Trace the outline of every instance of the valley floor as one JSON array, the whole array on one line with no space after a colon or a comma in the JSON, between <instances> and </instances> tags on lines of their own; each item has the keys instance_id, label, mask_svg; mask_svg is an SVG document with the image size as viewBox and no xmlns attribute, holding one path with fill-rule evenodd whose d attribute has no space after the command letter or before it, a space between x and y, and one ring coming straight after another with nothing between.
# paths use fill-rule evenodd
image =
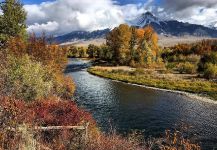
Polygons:
<instances>
[{"instance_id":1,"label":"valley floor","mask_svg":"<svg viewBox=\"0 0 217 150\"><path fill-rule=\"evenodd\" d=\"M168 37L160 35L159 36L159 45L163 47L168 47L176 45L180 43L181 44L185 43L188 44L194 43L205 39L211 39L213 38L206 37L202 37L186 36L177 37L173 36L166 36ZM63 43L60 45L74 45L79 47L80 46L84 47L88 47L89 44L93 44L99 46L106 43L106 40L103 38L99 38L97 39L85 40L81 40L70 42Z\"/></svg>"}]
</instances>

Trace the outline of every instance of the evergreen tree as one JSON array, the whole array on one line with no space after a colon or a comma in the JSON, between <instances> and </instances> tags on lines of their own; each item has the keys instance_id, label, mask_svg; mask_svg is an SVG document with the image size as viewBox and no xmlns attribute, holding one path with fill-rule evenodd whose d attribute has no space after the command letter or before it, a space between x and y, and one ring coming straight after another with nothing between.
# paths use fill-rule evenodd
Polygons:
<instances>
[{"instance_id":1,"label":"evergreen tree","mask_svg":"<svg viewBox=\"0 0 217 150\"><path fill-rule=\"evenodd\" d=\"M6 1L2 2L0 8L2 12L2 14L0 17L0 43L3 47L10 37L20 37L25 38L26 34L26 26L25 22L26 18L26 13L24 10L23 6L20 2L19 0L4 0Z\"/></svg>"}]
</instances>

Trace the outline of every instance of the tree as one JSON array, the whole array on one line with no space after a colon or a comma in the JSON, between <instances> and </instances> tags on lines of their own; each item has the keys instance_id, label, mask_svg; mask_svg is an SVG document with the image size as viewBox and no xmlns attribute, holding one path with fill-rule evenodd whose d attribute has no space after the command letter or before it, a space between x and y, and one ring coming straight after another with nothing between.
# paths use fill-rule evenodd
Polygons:
<instances>
[{"instance_id":1,"label":"tree","mask_svg":"<svg viewBox=\"0 0 217 150\"><path fill-rule=\"evenodd\" d=\"M203 70L205 70L207 65L205 65L209 63L212 64L217 65L217 52L210 52L212 53L205 54L201 59L198 65L198 71L203 72L205 71Z\"/></svg>"},{"instance_id":2,"label":"tree","mask_svg":"<svg viewBox=\"0 0 217 150\"><path fill-rule=\"evenodd\" d=\"M70 46L69 50L68 51L68 56L71 57L75 57L75 58L79 57L78 50L76 46Z\"/></svg>"},{"instance_id":3,"label":"tree","mask_svg":"<svg viewBox=\"0 0 217 150\"><path fill-rule=\"evenodd\" d=\"M80 58L85 58L86 56L86 49L85 51L84 47L78 47L79 55Z\"/></svg>"},{"instance_id":4,"label":"tree","mask_svg":"<svg viewBox=\"0 0 217 150\"><path fill-rule=\"evenodd\" d=\"M139 42L138 47L139 59L139 63L142 65L144 63L148 65L151 65L153 63L159 62L158 61L160 54L158 44L158 37L156 33L152 27L150 26L148 26L143 29L138 29L137 31L137 35ZM143 33L143 37L142 35Z\"/></svg>"},{"instance_id":5,"label":"tree","mask_svg":"<svg viewBox=\"0 0 217 150\"><path fill-rule=\"evenodd\" d=\"M144 63L150 65L152 62L152 51L148 43L145 38L140 42L138 49L138 61L140 65L143 65Z\"/></svg>"},{"instance_id":6,"label":"tree","mask_svg":"<svg viewBox=\"0 0 217 150\"><path fill-rule=\"evenodd\" d=\"M36 35L35 34L31 34L27 46L27 51L26 49L27 54L33 57L33 59L40 62L44 65L50 66L51 69L55 72L61 72L64 70L65 66L67 63L67 50L66 48L62 48L57 45L51 44L53 45L48 45L45 34L44 34L40 37L36 37ZM22 52L22 50L19 51Z\"/></svg>"},{"instance_id":7,"label":"tree","mask_svg":"<svg viewBox=\"0 0 217 150\"><path fill-rule=\"evenodd\" d=\"M158 36L157 34L151 26L148 26L144 28L144 38L147 42L152 50L153 55L155 58L157 54L158 56L159 51L158 42Z\"/></svg>"},{"instance_id":8,"label":"tree","mask_svg":"<svg viewBox=\"0 0 217 150\"><path fill-rule=\"evenodd\" d=\"M106 39L108 48L110 51L112 55L112 60L121 65L129 65L134 66L139 63L141 65L145 64L147 65L151 65L152 63L156 63L161 62L160 58L160 51L158 45L158 37L156 33L153 28L149 26L144 28L145 29L137 29L133 27L129 27L128 25L123 24L118 27L112 30L108 35Z\"/></svg>"},{"instance_id":9,"label":"tree","mask_svg":"<svg viewBox=\"0 0 217 150\"><path fill-rule=\"evenodd\" d=\"M132 34L131 32L131 37L130 41L129 45L130 44L129 48L130 50L130 64L134 64L136 57L136 52L137 38L136 28L132 27L131 30Z\"/></svg>"},{"instance_id":10,"label":"tree","mask_svg":"<svg viewBox=\"0 0 217 150\"><path fill-rule=\"evenodd\" d=\"M89 44L88 46L87 53L90 58L95 58L99 57L99 47L96 46L92 44Z\"/></svg>"},{"instance_id":11,"label":"tree","mask_svg":"<svg viewBox=\"0 0 217 150\"><path fill-rule=\"evenodd\" d=\"M129 26L125 24L121 24L120 26L112 30L108 35L106 39L107 41L107 45L113 53L113 58L117 63L122 65L127 64L129 64L130 58L129 41L130 43L131 37L131 30Z\"/></svg>"},{"instance_id":12,"label":"tree","mask_svg":"<svg viewBox=\"0 0 217 150\"><path fill-rule=\"evenodd\" d=\"M26 37L26 26L25 22L26 18L26 12L25 12L23 7L19 0L4 0L6 1L2 3L0 7L2 11L2 15L0 17L0 42L1 46L4 46L7 41L12 37L19 37L17 36L24 38Z\"/></svg>"},{"instance_id":13,"label":"tree","mask_svg":"<svg viewBox=\"0 0 217 150\"><path fill-rule=\"evenodd\" d=\"M103 44L104 45L101 45L99 52L99 58L103 60L111 61L113 57L113 51L111 51L107 45Z\"/></svg>"}]
</instances>

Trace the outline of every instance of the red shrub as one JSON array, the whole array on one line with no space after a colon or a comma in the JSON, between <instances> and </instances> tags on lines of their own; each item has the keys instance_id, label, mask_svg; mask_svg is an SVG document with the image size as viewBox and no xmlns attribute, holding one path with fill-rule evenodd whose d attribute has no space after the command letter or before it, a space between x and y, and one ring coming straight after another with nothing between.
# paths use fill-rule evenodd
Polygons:
<instances>
[{"instance_id":1,"label":"red shrub","mask_svg":"<svg viewBox=\"0 0 217 150\"><path fill-rule=\"evenodd\" d=\"M0 107L2 112L8 114L3 116L9 118L5 120L11 119L18 124L26 123L41 126L68 126L79 125L86 122L90 122L90 124L95 126L95 122L90 113L87 112L79 108L78 107L75 102L71 101L62 100L58 100L58 98L52 98L45 100L36 101L31 103L24 103L26 102L20 100L16 100L9 98L2 97L0 98L1 102Z\"/></svg>"},{"instance_id":2,"label":"red shrub","mask_svg":"<svg viewBox=\"0 0 217 150\"><path fill-rule=\"evenodd\" d=\"M61 101L56 99L58 98L52 98L54 99L50 99L41 101L32 102L34 103L28 105L28 109L33 111L34 113L34 123L41 126L71 126L80 124L86 122L91 122L92 124L96 124L95 123L93 120L91 115L83 110L79 109L75 103L71 101Z\"/></svg>"}]
</instances>

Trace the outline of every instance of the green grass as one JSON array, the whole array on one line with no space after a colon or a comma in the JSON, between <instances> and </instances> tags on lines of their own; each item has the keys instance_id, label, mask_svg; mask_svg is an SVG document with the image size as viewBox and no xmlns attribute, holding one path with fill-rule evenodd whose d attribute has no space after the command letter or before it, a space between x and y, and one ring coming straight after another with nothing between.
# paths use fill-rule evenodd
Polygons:
<instances>
[{"instance_id":1,"label":"green grass","mask_svg":"<svg viewBox=\"0 0 217 150\"><path fill-rule=\"evenodd\" d=\"M88 69L88 73L89 71L90 73L98 76L120 81L142 85L143 85L165 89L183 91L191 93L199 94L210 97L211 99L216 100L217 100L217 83L205 80L197 79L188 80L180 79L163 79L153 75L145 73L141 74L142 73L137 74L136 72L130 72L118 70L116 71L112 71L104 70L92 67Z\"/></svg>"}]
</instances>

